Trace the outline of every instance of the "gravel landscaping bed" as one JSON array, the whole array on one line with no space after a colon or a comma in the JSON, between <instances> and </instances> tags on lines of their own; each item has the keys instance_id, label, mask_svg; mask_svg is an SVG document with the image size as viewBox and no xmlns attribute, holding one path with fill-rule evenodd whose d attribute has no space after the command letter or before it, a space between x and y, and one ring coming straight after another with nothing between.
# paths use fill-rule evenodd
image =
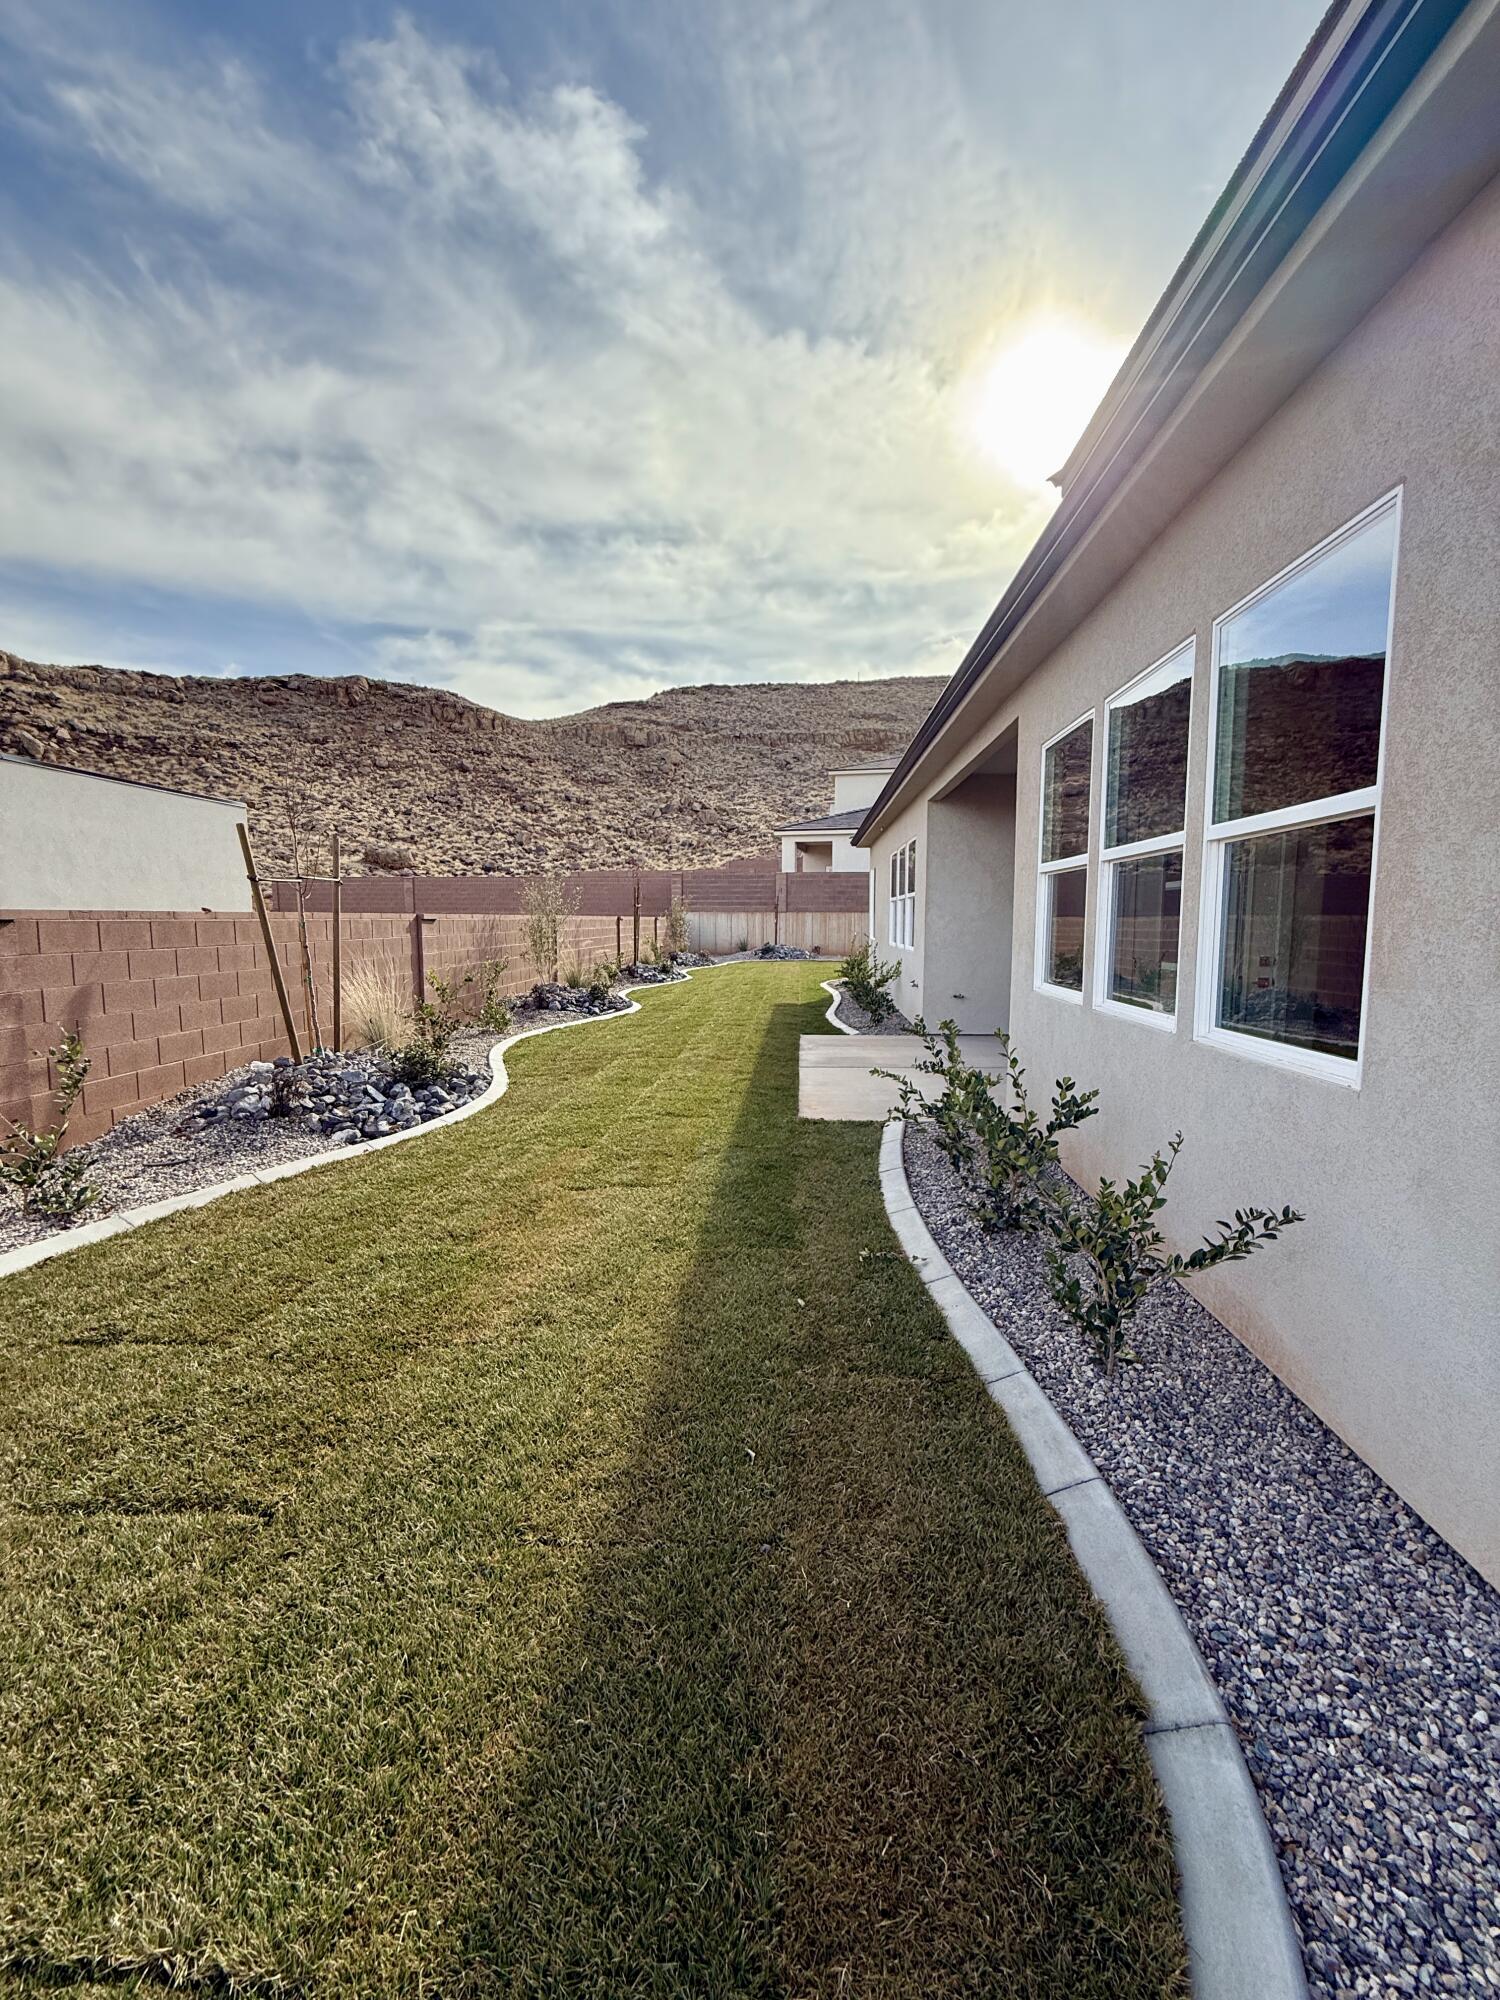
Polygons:
<instances>
[{"instance_id":1,"label":"gravel landscaping bed","mask_svg":"<svg viewBox=\"0 0 1500 2000\"><path fill-rule=\"evenodd\" d=\"M498 1036L469 1030L454 1040L454 1068L441 1085L413 1091L392 1082L375 1056L361 1050L308 1058L299 1069L288 1060L244 1066L122 1120L109 1133L74 1149L102 1199L76 1219L81 1223L214 1185L239 1175L354 1144L442 1116L487 1088L491 1079L488 1055ZM0 1251L40 1241L67 1226L24 1213L16 1202L0 1199ZM268 1116L267 1102L276 1074L287 1071L298 1103L289 1115Z\"/></svg>"},{"instance_id":2,"label":"gravel landscaping bed","mask_svg":"<svg viewBox=\"0 0 1500 2000\"><path fill-rule=\"evenodd\" d=\"M908 1019L897 1010L878 1022L855 1002L842 981L833 981L838 996L835 1010L838 1020L861 1035L911 1035L914 1031Z\"/></svg>"},{"instance_id":3,"label":"gravel landscaping bed","mask_svg":"<svg viewBox=\"0 0 1500 2000\"><path fill-rule=\"evenodd\" d=\"M1310 1987L1319 2000L1426 1994L1500 1995L1500 1597L1307 1408L1178 1284L1163 1285L1143 1306L1134 1345L1142 1360L1107 1384L1082 1338L1051 1302L1041 1241L1015 1232L987 1234L971 1216L962 1183L928 1136L908 1125L904 1157L914 1200L947 1260L1015 1347L1099 1466L1173 1592L1234 1720L1271 1829L1304 1948Z\"/></svg>"}]
</instances>

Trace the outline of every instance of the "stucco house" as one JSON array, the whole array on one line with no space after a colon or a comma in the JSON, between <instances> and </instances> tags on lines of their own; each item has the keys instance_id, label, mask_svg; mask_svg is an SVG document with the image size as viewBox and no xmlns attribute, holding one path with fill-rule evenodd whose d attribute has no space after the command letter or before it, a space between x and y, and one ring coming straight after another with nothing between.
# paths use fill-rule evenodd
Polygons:
<instances>
[{"instance_id":1,"label":"stucco house","mask_svg":"<svg viewBox=\"0 0 1500 2000\"><path fill-rule=\"evenodd\" d=\"M791 822L774 830L781 846L782 873L866 872L870 865L869 854L854 845L852 837L898 761L894 755L833 769L833 802L829 814Z\"/></svg>"},{"instance_id":2,"label":"stucco house","mask_svg":"<svg viewBox=\"0 0 1500 2000\"><path fill-rule=\"evenodd\" d=\"M1035 1085L1065 1072L1102 1091L1102 1114L1072 1137L1066 1164L1083 1179L1133 1170L1180 1127L1186 1140L1165 1222L1185 1251L1198 1224L1249 1200L1296 1204L1309 1219L1275 1255L1225 1267L1200 1283L1205 1302L1484 1574L1500 1577L1500 925L1500 0L1350 0L1327 16L1063 468L1057 510L855 833L873 863L876 940L899 959L903 1010L1013 1034Z\"/></svg>"}]
</instances>

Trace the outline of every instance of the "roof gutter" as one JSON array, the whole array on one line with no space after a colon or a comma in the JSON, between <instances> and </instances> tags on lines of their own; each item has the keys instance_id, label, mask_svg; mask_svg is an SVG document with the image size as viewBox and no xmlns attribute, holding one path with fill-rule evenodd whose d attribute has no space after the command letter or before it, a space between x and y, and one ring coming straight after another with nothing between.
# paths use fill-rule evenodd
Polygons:
<instances>
[{"instance_id":1,"label":"roof gutter","mask_svg":"<svg viewBox=\"0 0 1500 2000\"><path fill-rule=\"evenodd\" d=\"M1467 6L1462 0L1336 0L1145 327L1061 474L1062 501L854 834L856 846L872 839L901 790L1028 613L1057 578L1086 534L1111 505L1141 458L1285 260Z\"/></svg>"}]
</instances>

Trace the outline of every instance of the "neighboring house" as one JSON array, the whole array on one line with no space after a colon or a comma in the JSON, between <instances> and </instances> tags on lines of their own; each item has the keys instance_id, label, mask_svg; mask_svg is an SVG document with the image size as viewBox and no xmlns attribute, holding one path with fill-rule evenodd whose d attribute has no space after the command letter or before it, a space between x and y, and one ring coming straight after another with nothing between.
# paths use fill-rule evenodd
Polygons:
<instances>
[{"instance_id":1,"label":"neighboring house","mask_svg":"<svg viewBox=\"0 0 1500 2000\"><path fill-rule=\"evenodd\" d=\"M1064 1072L1101 1091L1101 1115L1073 1137L1065 1158L1080 1177L1130 1173L1180 1128L1187 1138L1164 1220L1177 1248L1245 1202L1294 1203L1308 1219L1276 1249L1194 1283L1209 1305L1488 1577L1500 1581L1500 943L1500 4L1369 3L1328 16L1062 470L1059 508L857 831L874 864L876 938L900 959L903 1010L1014 1034L1037 1095Z\"/></svg>"},{"instance_id":2,"label":"neighboring house","mask_svg":"<svg viewBox=\"0 0 1500 2000\"><path fill-rule=\"evenodd\" d=\"M245 804L0 753L0 909L32 911L249 911L250 893L236 828L246 819Z\"/></svg>"},{"instance_id":3,"label":"neighboring house","mask_svg":"<svg viewBox=\"0 0 1500 2000\"><path fill-rule=\"evenodd\" d=\"M791 822L775 830L781 844L781 870L786 873L843 872L866 872L870 866L869 855L853 845L852 837L898 761L894 755L832 770L834 792L831 813Z\"/></svg>"}]
</instances>

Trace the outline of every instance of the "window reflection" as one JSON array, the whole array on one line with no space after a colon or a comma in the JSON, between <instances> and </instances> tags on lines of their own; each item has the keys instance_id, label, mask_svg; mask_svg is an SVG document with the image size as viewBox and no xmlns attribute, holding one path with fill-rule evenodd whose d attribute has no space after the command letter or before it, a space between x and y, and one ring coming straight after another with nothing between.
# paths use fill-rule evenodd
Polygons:
<instances>
[{"instance_id":1,"label":"window reflection","mask_svg":"<svg viewBox=\"0 0 1500 2000\"><path fill-rule=\"evenodd\" d=\"M1087 881L1087 868L1060 870L1049 876L1050 915L1045 977L1050 984L1081 992L1083 977L1083 955Z\"/></svg>"},{"instance_id":2,"label":"window reflection","mask_svg":"<svg viewBox=\"0 0 1500 2000\"><path fill-rule=\"evenodd\" d=\"M1358 1052L1364 959L1371 883L1374 818L1362 816L1235 841L1226 848L1225 920L1218 1017L1222 1027L1353 1060Z\"/></svg>"},{"instance_id":3,"label":"window reflection","mask_svg":"<svg viewBox=\"0 0 1500 2000\"><path fill-rule=\"evenodd\" d=\"M1189 652L1182 664L1179 677L1172 684L1111 705L1109 720L1105 845L1111 848L1176 832L1184 823L1192 660Z\"/></svg>"},{"instance_id":4,"label":"window reflection","mask_svg":"<svg viewBox=\"0 0 1500 2000\"><path fill-rule=\"evenodd\" d=\"M1377 781L1382 699L1396 521L1392 508L1257 599L1220 628L1214 818L1220 823L1364 789Z\"/></svg>"},{"instance_id":5,"label":"window reflection","mask_svg":"<svg viewBox=\"0 0 1500 2000\"><path fill-rule=\"evenodd\" d=\"M1044 762L1044 790L1042 860L1048 862L1087 852L1091 764L1092 722L1087 720L1046 750Z\"/></svg>"},{"instance_id":6,"label":"window reflection","mask_svg":"<svg viewBox=\"0 0 1500 2000\"><path fill-rule=\"evenodd\" d=\"M1109 997L1120 1003L1169 1014L1175 1012L1181 903L1182 859L1180 850L1115 864L1113 876L1113 913Z\"/></svg>"}]
</instances>

